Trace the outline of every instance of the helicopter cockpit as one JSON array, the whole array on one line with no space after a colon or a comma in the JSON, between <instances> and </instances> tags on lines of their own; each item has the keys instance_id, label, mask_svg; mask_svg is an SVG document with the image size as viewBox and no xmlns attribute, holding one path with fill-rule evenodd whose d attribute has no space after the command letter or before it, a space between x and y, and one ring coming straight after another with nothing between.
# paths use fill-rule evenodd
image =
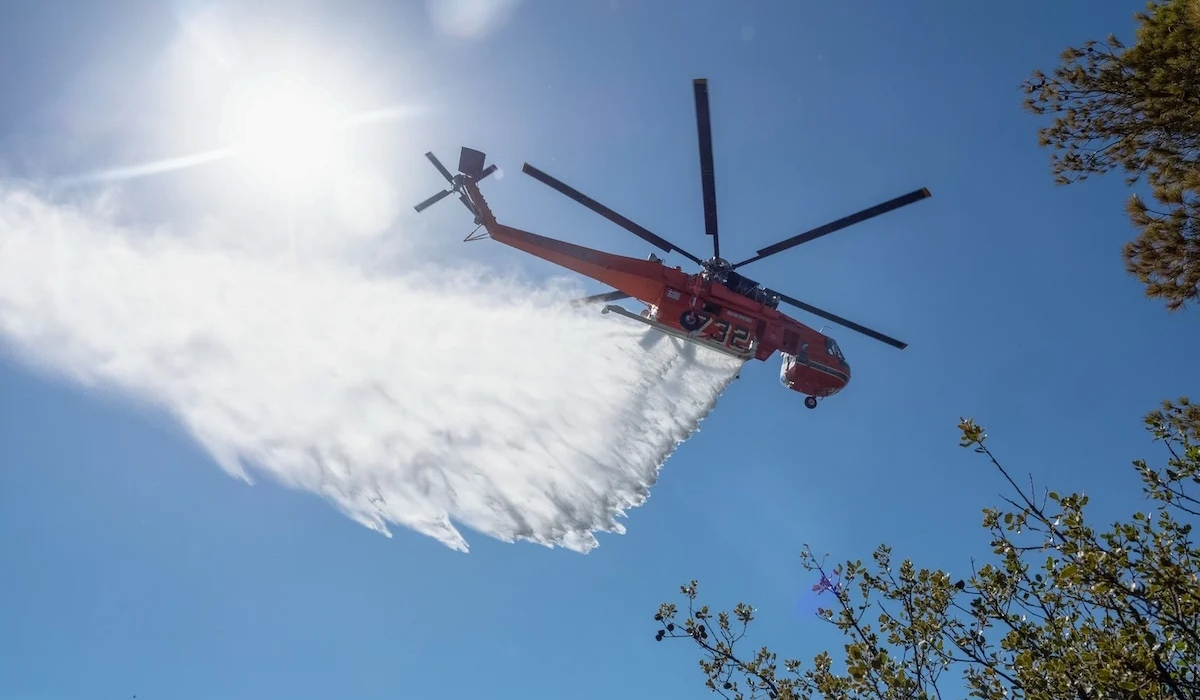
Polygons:
<instances>
[{"instance_id":1,"label":"helicopter cockpit","mask_svg":"<svg viewBox=\"0 0 1200 700\"><path fill-rule=\"evenodd\" d=\"M826 349L828 354L836 359L844 366L848 367L848 363L845 358L834 338L826 337Z\"/></svg>"}]
</instances>

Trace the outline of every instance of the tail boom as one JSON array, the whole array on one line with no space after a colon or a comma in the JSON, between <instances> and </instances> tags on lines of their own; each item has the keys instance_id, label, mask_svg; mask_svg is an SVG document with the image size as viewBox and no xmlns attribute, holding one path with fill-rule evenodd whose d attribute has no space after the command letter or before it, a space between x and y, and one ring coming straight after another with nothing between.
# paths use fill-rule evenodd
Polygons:
<instances>
[{"instance_id":1,"label":"tail boom","mask_svg":"<svg viewBox=\"0 0 1200 700\"><path fill-rule=\"evenodd\" d=\"M605 284L649 304L657 303L667 288L667 273L671 271L656 260L647 260L612 254L540 235L498 223L474 181L468 180L464 185L478 216L478 223L484 226L492 239Z\"/></svg>"}]
</instances>

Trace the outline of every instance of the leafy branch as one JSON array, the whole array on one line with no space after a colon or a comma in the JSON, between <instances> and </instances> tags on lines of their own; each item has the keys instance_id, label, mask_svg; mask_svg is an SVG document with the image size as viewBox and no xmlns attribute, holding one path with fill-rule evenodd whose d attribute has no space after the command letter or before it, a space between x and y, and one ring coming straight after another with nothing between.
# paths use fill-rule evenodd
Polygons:
<instances>
[{"instance_id":1,"label":"leafy branch","mask_svg":"<svg viewBox=\"0 0 1200 700\"><path fill-rule=\"evenodd\" d=\"M1017 698L1040 700L1120 698L1191 700L1200 697L1200 556L1190 536L1200 478L1200 410L1183 399L1147 416L1147 429L1168 451L1166 467L1154 470L1142 460L1133 463L1156 514L1140 512L1100 533L1086 521L1087 495L1048 492L1039 500L1032 485L1024 490L988 447L984 430L969 418L960 421L961 446L982 455L1012 491L1004 507L983 510L983 526L990 536L990 562L973 569L969 579L953 581L947 572L916 567L910 559L894 566L890 546L877 547L870 569L857 559L830 568L805 545L801 554L802 567L818 576L817 593L830 595L829 607L818 608L818 616L847 636L842 667L836 670L829 652L821 652L807 665L789 657L780 671L776 653L764 646L752 653L737 649L757 611L745 603L715 615L699 602L696 580L680 588L687 605L683 622L675 603L662 603L656 615L658 639L690 639L702 653L700 664L707 687L729 700L792 700L796 698L942 700L946 673L956 669L970 696L990 700Z\"/></svg>"}]
</instances>

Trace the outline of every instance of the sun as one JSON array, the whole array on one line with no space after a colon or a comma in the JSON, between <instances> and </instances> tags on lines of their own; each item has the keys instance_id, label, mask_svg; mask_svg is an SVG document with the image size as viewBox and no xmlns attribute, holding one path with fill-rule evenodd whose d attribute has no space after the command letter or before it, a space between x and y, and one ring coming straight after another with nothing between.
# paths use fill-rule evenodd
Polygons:
<instances>
[{"instance_id":1,"label":"sun","mask_svg":"<svg viewBox=\"0 0 1200 700\"><path fill-rule=\"evenodd\" d=\"M293 73L272 73L258 79L244 81L231 90L223 106L223 130L235 161L243 176L254 184L284 193L296 193L308 190L324 181L338 169L346 127L347 115L332 96Z\"/></svg>"}]
</instances>

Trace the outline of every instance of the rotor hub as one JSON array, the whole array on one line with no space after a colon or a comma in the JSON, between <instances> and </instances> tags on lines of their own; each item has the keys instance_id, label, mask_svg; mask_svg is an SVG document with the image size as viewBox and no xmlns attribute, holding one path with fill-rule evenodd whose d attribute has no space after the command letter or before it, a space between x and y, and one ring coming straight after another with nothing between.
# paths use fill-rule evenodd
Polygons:
<instances>
[{"instance_id":1,"label":"rotor hub","mask_svg":"<svg viewBox=\"0 0 1200 700\"><path fill-rule=\"evenodd\" d=\"M701 263L702 269L702 274L705 279L713 280L724 283L728 275L732 268L732 264L722 258L715 256Z\"/></svg>"}]
</instances>

